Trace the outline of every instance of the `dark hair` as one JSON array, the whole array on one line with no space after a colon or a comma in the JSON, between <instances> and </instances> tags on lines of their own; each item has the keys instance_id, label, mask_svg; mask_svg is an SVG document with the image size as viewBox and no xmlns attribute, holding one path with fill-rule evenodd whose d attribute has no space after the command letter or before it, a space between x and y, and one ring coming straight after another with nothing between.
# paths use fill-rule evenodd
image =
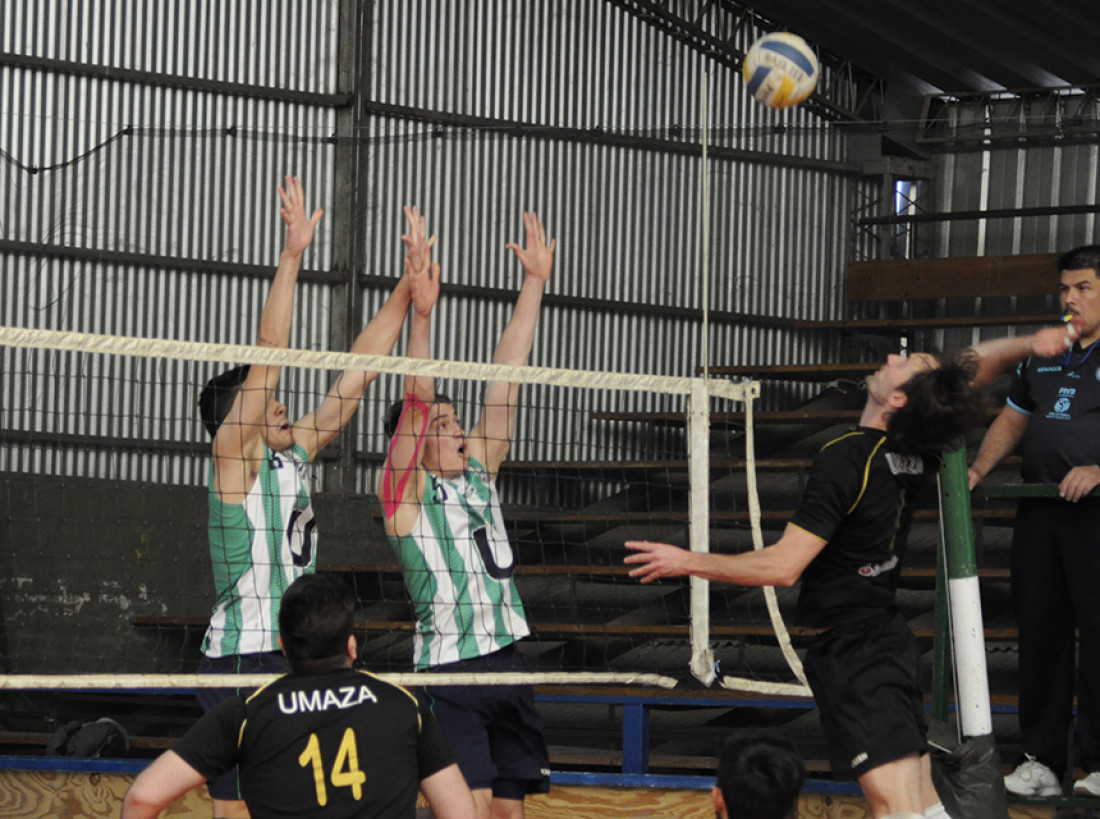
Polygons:
<instances>
[{"instance_id":1,"label":"dark hair","mask_svg":"<svg viewBox=\"0 0 1100 819\"><path fill-rule=\"evenodd\" d=\"M388 438L392 438L396 432L401 415L405 405L405 399L401 399L396 401L389 407L384 416L384 429ZM437 392L432 403L437 404L449 404L454 405L454 401L451 397L443 393Z\"/></svg>"},{"instance_id":2,"label":"dark hair","mask_svg":"<svg viewBox=\"0 0 1100 819\"><path fill-rule=\"evenodd\" d=\"M720 749L716 786L721 791L730 819L786 819L793 816L797 806L797 799L805 777L805 768L790 742L780 737L745 736L728 738Z\"/></svg>"},{"instance_id":3,"label":"dark hair","mask_svg":"<svg viewBox=\"0 0 1100 819\"><path fill-rule=\"evenodd\" d=\"M356 602L346 583L335 574L304 574L291 583L282 598L279 614L279 627L284 652L293 672L311 672L345 667L348 637L353 634Z\"/></svg>"},{"instance_id":4,"label":"dark hair","mask_svg":"<svg viewBox=\"0 0 1100 819\"><path fill-rule=\"evenodd\" d=\"M890 415L886 425L891 449L900 454L935 454L971 428L987 420L992 410L992 401L988 391L971 383L977 370L978 360L972 352L957 356L936 368L922 371L914 375L898 388L908 396L906 403Z\"/></svg>"},{"instance_id":5,"label":"dark hair","mask_svg":"<svg viewBox=\"0 0 1100 819\"><path fill-rule=\"evenodd\" d=\"M1097 277L1100 277L1100 245L1087 245L1073 249L1061 255L1058 261L1058 269L1059 273L1069 270L1079 270L1092 269Z\"/></svg>"},{"instance_id":6,"label":"dark hair","mask_svg":"<svg viewBox=\"0 0 1100 819\"><path fill-rule=\"evenodd\" d=\"M231 369L211 378L201 390L198 402L201 421L209 433L213 438L229 412L238 393L250 370L249 364Z\"/></svg>"}]
</instances>

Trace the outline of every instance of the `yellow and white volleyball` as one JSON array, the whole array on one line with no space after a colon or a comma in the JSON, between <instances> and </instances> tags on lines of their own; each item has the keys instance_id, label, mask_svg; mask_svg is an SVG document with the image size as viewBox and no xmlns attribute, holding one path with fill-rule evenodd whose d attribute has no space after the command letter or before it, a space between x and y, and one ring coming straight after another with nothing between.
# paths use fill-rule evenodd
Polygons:
<instances>
[{"instance_id":1,"label":"yellow and white volleyball","mask_svg":"<svg viewBox=\"0 0 1100 819\"><path fill-rule=\"evenodd\" d=\"M776 32L762 36L752 44L743 61L742 71L750 92L755 99L771 108L784 108L799 104L811 95L817 84L819 73L819 64L814 52L800 36L786 32Z\"/></svg>"}]
</instances>

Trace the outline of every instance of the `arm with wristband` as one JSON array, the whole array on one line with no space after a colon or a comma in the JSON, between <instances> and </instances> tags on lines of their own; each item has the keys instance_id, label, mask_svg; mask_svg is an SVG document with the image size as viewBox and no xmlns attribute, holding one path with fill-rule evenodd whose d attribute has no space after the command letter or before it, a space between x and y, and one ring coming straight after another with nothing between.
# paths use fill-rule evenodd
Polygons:
<instances>
[{"instance_id":1,"label":"arm with wristband","mask_svg":"<svg viewBox=\"0 0 1100 819\"><path fill-rule=\"evenodd\" d=\"M419 511L419 500L424 489L425 474L420 465L424 437L427 430L429 406L435 399L434 379L422 376L407 376L404 403L391 439L379 490L387 533L397 537L406 534L412 529ZM401 238L407 247L406 274L410 283L412 314L406 356L410 358L430 359L430 316L439 295L439 264L431 262L431 249L436 240L435 236L426 239L425 220L416 207L405 207L411 230Z\"/></svg>"}]
</instances>

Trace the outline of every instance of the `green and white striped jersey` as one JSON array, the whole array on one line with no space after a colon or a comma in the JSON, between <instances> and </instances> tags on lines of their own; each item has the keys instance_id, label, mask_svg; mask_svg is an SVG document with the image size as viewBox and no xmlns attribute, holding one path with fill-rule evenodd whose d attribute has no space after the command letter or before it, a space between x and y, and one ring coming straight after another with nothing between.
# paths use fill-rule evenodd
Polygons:
<instances>
[{"instance_id":1,"label":"green and white striped jersey","mask_svg":"<svg viewBox=\"0 0 1100 819\"><path fill-rule=\"evenodd\" d=\"M482 464L471 458L466 473L453 481L429 474L415 528L406 536L390 539L401 563L406 587L412 600L417 626L414 641L414 660L417 670L488 654L530 634L513 576L515 560L502 520L499 495Z\"/></svg>"},{"instance_id":2,"label":"green and white striped jersey","mask_svg":"<svg viewBox=\"0 0 1100 819\"><path fill-rule=\"evenodd\" d=\"M316 556L314 522L308 483L309 467L305 450L297 445L281 453L265 449L263 464L243 504L224 504L213 491L213 463L210 474L208 533L217 598L202 646L204 655L216 657L278 650L278 609L287 586L300 575L314 571Z\"/></svg>"}]
</instances>

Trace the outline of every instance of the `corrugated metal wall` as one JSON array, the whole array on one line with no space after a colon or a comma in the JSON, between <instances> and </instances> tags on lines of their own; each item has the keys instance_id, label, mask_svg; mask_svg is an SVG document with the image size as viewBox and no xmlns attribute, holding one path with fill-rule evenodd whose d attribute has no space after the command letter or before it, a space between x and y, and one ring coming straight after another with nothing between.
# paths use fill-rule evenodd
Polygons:
<instances>
[{"instance_id":1,"label":"corrugated metal wall","mask_svg":"<svg viewBox=\"0 0 1100 819\"><path fill-rule=\"evenodd\" d=\"M355 18L338 0L281 0L265 3L37 1L3 5L0 15L0 150L0 260L3 324L143 336L250 343L282 238L274 189L287 169L302 175L310 202L330 209L305 264L291 344L325 349L342 336L342 283L360 264L369 279L359 287L364 315L379 308L389 284L401 269L402 204L420 204L437 233L445 282L478 290L446 293L439 306L434 349L439 357L488 361L521 276L504 243L522 239L521 211L536 209L560 244L532 362L552 366L688 374L701 362L697 309L702 308L700 161L686 146L698 140L699 84L710 71L710 309L781 317L818 318L838 316L852 189L840 134L805 111L773 113L747 98L739 77L610 3L596 0L367 3L365 115L349 122L342 77L339 21ZM204 435L192 415L196 388L213 370L175 363L139 364L3 352L5 405L0 469L190 483L202 483ZM711 342L712 363L805 362L830 354L830 340L715 320ZM584 444L578 415L532 410L520 421L531 437L517 445L517 458L608 456L607 444ZM348 145L366 162L360 212L334 215ZM284 375L286 402L303 412L329 378L326 374ZM679 446L678 434L622 436L622 457ZM364 261L339 258L339 216L362 234ZM377 411L357 418L357 451L381 451ZM132 437L165 445L121 451L62 436ZM639 395L616 408L667 408L671 400ZM390 378L370 397L372 408L399 391ZM99 387L80 386L76 372L104 372ZM369 490L372 473L364 467L351 485ZM578 408L609 403L596 395ZM739 32L746 46L756 32Z\"/></svg>"},{"instance_id":2,"label":"corrugated metal wall","mask_svg":"<svg viewBox=\"0 0 1100 819\"><path fill-rule=\"evenodd\" d=\"M491 120L485 127L408 123L385 117L373 118L376 188L372 191L382 213L397 214L402 203L418 203L441 238L437 250L444 281L514 291L522 280L519 266L504 249L505 242L522 239L521 211L536 209L560 244L548 293L578 299L568 307L544 306L532 360L550 366L688 375L702 362L699 320L631 311L633 304L698 309L703 305L700 159L681 150L699 137L699 89L704 71L710 72L710 146L784 154L821 160L812 170L711 156L710 309L782 317L831 317L839 314L851 181L841 168L843 137L802 110L777 115L747 98L741 78L608 2L583 0L532 4L423 2L377 5L371 98L386 105L431 110L458 120ZM577 436L589 409L680 409L683 403L665 396L572 397L579 418L537 409L532 392L519 424L538 437L516 441L515 457L608 458L608 442L591 429ZM462 360L488 360L511 304L445 294L436 312L444 318L433 341L437 355ZM711 363L812 361L830 353L827 340L715 321L711 335ZM609 430L624 457L666 456L683 444L677 431L635 436ZM371 219L367 245L371 271L393 264L394 224ZM640 136L664 143L639 147L629 141ZM755 32L740 33L745 48Z\"/></svg>"},{"instance_id":3,"label":"corrugated metal wall","mask_svg":"<svg viewBox=\"0 0 1100 819\"><path fill-rule=\"evenodd\" d=\"M926 209L941 213L1089 205L1100 202L1100 147L1095 143L1044 143L1012 144L998 137L1015 130L1026 131L1027 117L1034 116L1037 125L1048 126L1060 116L1074 114L1088 118L1080 100L1070 96L1062 100L1046 100L1042 111L1030 112L1026 103L1014 98L959 101L942 114L942 135L955 132L972 137L978 127L997 141L991 147L965 147L933 155L934 176ZM936 257L1053 253L1100 241L1096 213L1031 215L983 219L950 220L916 226L923 246ZM1029 314L1058 311L1057 295L1046 297L988 299L977 309L989 308ZM941 343L947 346L962 346L999 333L993 329L946 336ZM1092 115L1098 114L1096 101L1092 101Z\"/></svg>"},{"instance_id":4,"label":"corrugated metal wall","mask_svg":"<svg viewBox=\"0 0 1100 819\"><path fill-rule=\"evenodd\" d=\"M1100 176L1097 171L1100 148L1097 144L1071 144L977 150L947 154L937 157L936 210L945 212L966 210L1027 208L1095 203L1100 200ZM933 234L936 255L953 256L1021 254L1054 252L1097 241L1097 214L1034 216L948 222L938 226Z\"/></svg>"},{"instance_id":5,"label":"corrugated metal wall","mask_svg":"<svg viewBox=\"0 0 1100 819\"><path fill-rule=\"evenodd\" d=\"M289 168L309 180L311 198L331 200L333 148L321 139L335 131L335 114L326 108L262 97L268 88L310 92L330 91L335 73L335 28L332 3L165 3L149 2L40 2L3 4L0 49L9 58L0 69L0 95L5 107L0 145L8 156L0 164L0 237L8 243L2 256L4 324L157 338L250 343L282 239L275 188ZM193 483L205 481L202 446L173 448L172 444L203 441L194 410L196 389L215 367L61 354L21 354L5 350L5 429L47 434L57 440L43 443L39 436L15 438L0 450L0 470ZM318 280L300 285L292 345L322 350L328 346L331 284ZM307 265L323 270L331 266L331 250L322 234L307 257ZM317 377L289 375L288 385L315 392ZM144 452L125 445L135 440L168 445ZM202 263L234 269L223 275L204 271ZM70 436L101 439L92 448ZM249 266L263 266L264 276L251 275Z\"/></svg>"}]
</instances>

